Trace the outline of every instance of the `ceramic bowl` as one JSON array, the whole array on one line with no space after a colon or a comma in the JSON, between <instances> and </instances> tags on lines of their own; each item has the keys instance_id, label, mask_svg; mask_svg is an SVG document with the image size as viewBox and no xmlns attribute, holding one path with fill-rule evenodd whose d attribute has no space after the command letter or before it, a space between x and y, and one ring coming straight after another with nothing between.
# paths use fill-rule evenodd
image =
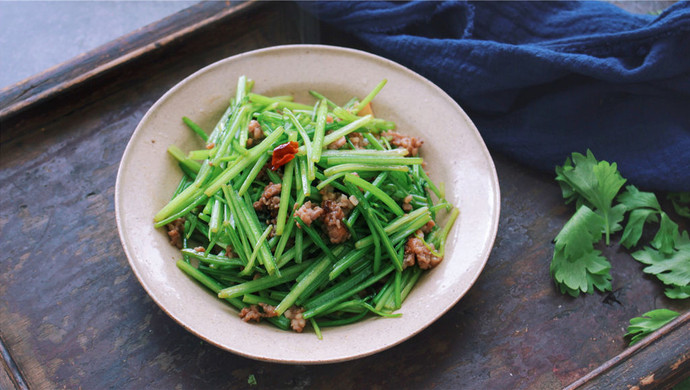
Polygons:
<instances>
[{"instance_id":1,"label":"ceramic bowl","mask_svg":"<svg viewBox=\"0 0 690 390\"><path fill-rule=\"evenodd\" d=\"M117 178L115 201L117 222L122 243L133 272L149 295L165 312L182 326L205 341L242 356L265 361L306 364L338 362L370 355L398 344L422 331L454 306L470 288L479 276L489 256L496 234L499 216L499 186L493 161L478 131L463 110L440 88L414 72L389 60L365 52L337 47L314 45L291 45L267 48L237 55L207 66L183 80L162 96L144 116L131 138L122 159ZM301 333L280 330L268 324L247 324L240 319L236 310L181 272L174 263L182 256L168 241L165 230L153 228L153 215L167 203L181 177L178 167L165 151L173 143L186 151L202 147L180 119L186 115L206 129L212 128L233 96L237 79L242 74L255 81L254 92L269 95L294 95L296 101L313 104L314 100L306 91L313 89L342 104L354 96L363 97L380 81L386 77L388 83L373 101L376 116L396 122L399 132L423 138L422 153L431 177L436 183L445 182L446 196L461 212L449 236L445 258L441 264L423 275L399 311L403 315L398 318L373 317L352 325L323 329L323 339L319 340L312 331Z\"/></svg>"}]
</instances>

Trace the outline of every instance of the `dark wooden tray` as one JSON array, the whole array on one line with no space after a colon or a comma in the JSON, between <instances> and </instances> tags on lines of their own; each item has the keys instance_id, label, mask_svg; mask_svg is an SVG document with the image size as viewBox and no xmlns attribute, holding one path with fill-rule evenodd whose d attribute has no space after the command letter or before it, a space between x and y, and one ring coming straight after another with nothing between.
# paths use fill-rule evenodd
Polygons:
<instances>
[{"instance_id":1,"label":"dark wooden tray","mask_svg":"<svg viewBox=\"0 0 690 390\"><path fill-rule=\"evenodd\" d=\"M0 357L0 388L298 388L486 388L493 389L612 388L669 388L690 372L690 304L665 300L660 283L642 275L641 266L616 246L604 249L613 264L614 292L572 299L557 292L548 273L553 239L573 210L564 205L552 174L534 171L494 154L502 192L502 214L495 246L482 276L459 304L429 328L403 344L373 356L339 364L304 366L275 364L249 360L218 349L191 335L162 312L149 298L133 276L119 242L114 219L113 191L119 162L130 135L148 108L168 89L189 74L214 61L252 49L288 43L323 43L367 49L353 38L320 24L293 3L240 3L205 2L142 29L12 87L0 91ZM660 306L686 313L631 349L623 338L629 319ZM249 375L256 377L257 385L248 384Z\"/></svg>"}]
</instances>

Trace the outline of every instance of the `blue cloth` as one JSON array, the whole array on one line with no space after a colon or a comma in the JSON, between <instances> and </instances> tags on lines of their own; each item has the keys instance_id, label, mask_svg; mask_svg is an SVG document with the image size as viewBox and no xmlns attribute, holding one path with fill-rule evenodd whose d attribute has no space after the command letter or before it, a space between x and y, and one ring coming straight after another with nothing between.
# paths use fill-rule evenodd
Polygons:
<instances>
[{"instance_id":1,"label":"blue cloth","mask_svg":"<svg viewBox=\"0 0 690 390\"><path fill-rule=\"evenodd\" d=\"M552 171L573 152L584 152L589 148L599 160L617 162L622 175L644 190L690 191L690 2L676 3L659 15L636 15L604 2L442 2L305 2L300 5L322 20L355 35L368 46L368 50L411 68L441 87L461 105L477 126L489 148L536 168Z\"/></svg>"}]
</instances>

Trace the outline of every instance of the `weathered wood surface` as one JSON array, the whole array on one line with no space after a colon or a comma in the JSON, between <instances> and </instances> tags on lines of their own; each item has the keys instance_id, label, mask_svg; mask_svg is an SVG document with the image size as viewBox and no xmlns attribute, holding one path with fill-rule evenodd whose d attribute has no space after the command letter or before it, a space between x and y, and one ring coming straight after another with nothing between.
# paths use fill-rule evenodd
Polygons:
<instances>
[{"instance_id":1,"label":"weathered wood surface","mask_svg":"<svg viewBox=\"0 0 690 390\"><path fill-rule=\"evenodd\" d=\"M649 335L643 344L633 346L597 368L585 376L570 384L566 390L574 390L620 388L635 388L639 390L646 389L670 388L690 375L690 339L687 332L676 330L690 327L690 311L685 313L653 334ZM675 357L675 359L663 358L668 356Z\"/></svg>"},{"instance_id":2,"label":"weathered wood surface","mask_svg":"<svg viewBox=\"0 0 690 390\"><path fill-rule=\"evenodd\" d=\"M149 55L168 46L179 45L180 41L192 35L215 28L231 18L235 19L254 8L258 7L258 3L234 1L236 2L211 2L192 6L160 21L141 28L116 40L110 42L96 49L76 57L69 61L51 68L37 75L16 84L0 90L0 118L15 115L40 104L44 104L53 99L81 86L87 86L91 82L97 82L101 78L113 73L126 66L131 66L131 62L147 60Z\"/></svg>"},{"instance_id":3,"label":"weathered wood surface","mask_svg":"<svg viewBox=\"0 0 690 390\"><path fill-rule=\"evenodd\" d=\"M243 358L207 344L180 327L157 307L134 278L119 242L114 217L113 193L119 161L129 138L144 113L168 88L200 67L230 55L270 45L299 42L358 44L322 25L320 34L304 34L299 18L304 16L292 3L277 3L244 11L209 29L200 29L123 66L111 74L73 87L70 93L60 94L0 120L3 137L0 156L0 335L17 367L13 374L4 364L0 384L4 386L15 375L35 389L74 388L182 388L462 388L549 389L563 387L583 377L589 381L610 379L614 385L643 380L625 372L617 377L606 376L616 370L598 368L608 363L612 368L643 364L647 351L664 364L678 361L677 350L663 347L666 340L689 340L687 315L682 326L671 327L629 354L623 336L629 319L661 306L686 312L690 305L665 299L662 285L642 274L641 266L616 246L604 249L613 264L614 292L572 299L557 292L548 273L553 239L573 210L564 205L552 174L532 171L495 154L502 195L502 212L495 246L483 274L461 302L433 325L408 341L385 352L359 360L330 365L296 366L259 362ZM248 375L255 375L257 386L248 385Z\"/></svg>"},{"instance_id":4,"label":"weathered wood surface","mask_svg":"<svg viewBox=\"0 0 690 390\"><path fill-rule=\"evenodd\" d=\"M19 389L26 389L27 386L21 373L10 353L2 339L0 337L0 368L3 368L0 371L0 389L8 389L12 388Z\"/></svg>"}]
</instances>

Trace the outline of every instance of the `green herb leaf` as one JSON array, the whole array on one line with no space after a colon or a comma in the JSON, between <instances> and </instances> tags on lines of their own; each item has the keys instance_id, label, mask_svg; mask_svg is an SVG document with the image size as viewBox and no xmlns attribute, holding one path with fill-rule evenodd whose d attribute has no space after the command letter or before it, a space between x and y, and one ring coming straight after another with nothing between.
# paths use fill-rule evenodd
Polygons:
<instances>
[{"instance_id":1,"label":"green herb leaf","mask_svg":"<svg viewBox=\"0 0 690 390\"><path fill-rule=\"evenodd\" d=\"M555 240L553 260L550 265L550 272L561 292L576 297L582 292L590 293L597 289L601 291L611 290L610 264L594 246L604 233L609 246L611 233L623 229L620 244L629 249L639 244L646 222L659 222L659 229L647 247L631 254L633 258L647 266L642 270L646 273L656 275L666 286L665 295L672 299L690 299L690 239L687 231L680 233L678 225L663 211L654 193L641 191L629 184L622 193L618 194L626 180L619 175L616 164L597 160L588 149L586 156L575 152L561 166L556 168L556 179L559 184L566 203L576 202L576 212L559 233ZM630 337L630 346L679 316L677 312L665 309L657 309L631 320L625 337ZM690 217L690 193L679 193L668 195L678 215ZM629 216L624 229L621 225L627 211ZM619 203L614 205L614 198Z\"/></svg>"},{"instance_id":2,"label":"green herb leaf","mask_svg":"<svg viewBox=\"0 0 690 390\"><path fill-rule=\"evenodd\" d=\"M653 239L651 245L662 253L670 256L673 252L675 240L679 233L678 225L670 219L666 213L662 212L659 230Z\"/></svg>"},{"instance_id":3,"label":"green herb leaf","mask_svg":"<svg viewBox=\"0 0 690 390\"><path fill-rule=\"evenodd\" d=\"M625 205L628 210L647 208L661 212L661 208L655 194L650 192L645 192L639 191L634 185L628 185L625 190L617 197L617 201Z\"/></svg>"},{"instance_id":4,"label":"green herb leaf","mask_svg":"<svg viewBox=\"0 0 690 390\"><path fill-rule=\"evenodd\" d=\"M627 209L625 205L619 204L610 209L607 216L599 209L595 211L604 218L606 224L604 228L604 232L614 233L623 230L621 223L623 221L625 213ZM609 245L609 237L607 236L606 244Z\"/></svg>"},{"instance_id":5,"label":"green herb leaf","mask_svg":"<svg viewBox=\"0 0 690 390\"><path fill-rule=\"evenodd\" d=\"M637 245L641 237L643 231L644 225L647 221L658 222L657 211L650 209L637 209L630 212L628 221L622 235L620 244L629 249Z\"/></svg>"},{"instance_id":6,"label":"green herb leaf","mask_svg":"<svg viewBox=\"0 0 690 390\"><path fill-rule=\"evenodd\" d=\"M630 320L630 324L624 337L631 337L630 345L634 344L679 316L679 313L666 309L658 309L647 312L641 317L635 317Z\"/></svg>"},{"instance_id":7,"label":"green herb leaf","mask_svg":"<svg viewBox=\"0 0 690 390\"><path fill-rule=\"evenodd\" d=\"M690 192L685 192L681 193L672 193L668 194L668 197L672 202L674 209L678 215L686 218L690 218Z\"/></svg>"},{"instance_id":8,"label":"green herb leaf","mask_svg":"<svg viewBox=\"0 0 690 390\"><path fill-rule=\"evenodd\" d=\"M599 241L602 233L600 227L602 223L601 217L586 206L581 206L564 226L555 239L555 246L556 250L564 249L565 255L569 258L577 258L588 252L593 251L593 243Z\"/></svg>"},{"instance_id":9,"label":"green herb leaf","mask_svg":"<svg viewBox=\"0 0 690 390\"><path fill-rule=\"evenodd\" d=\"M602 256L600 251L593 250L573 260L568 259L559 251L555 253L551 265L551 272L554 279L561 288L561 293L567 293L573 296L578 296L580 291L586 293L592 293L595 287L601 291L611 291L610 264L606 258Z\"/></svg>"},{"instance_id":10,"label":"green herb leaf","mask_svg":"<svg viewBox=\"0 0 690 390\"><path fill-rule=\"evenodd\" d=\"M635 186L629 185L624 192L617 197L617 200L623 204L630 213L629 219L621 239L621 244L629 249L638 243L643 231L645 223L649 221L658 222L657 216L661 215L661 225L653 244L658 249L667 254L671 253L677 230L677 225L671 221L661 208L655 194L650 192L641 192Z\"/></svg>"},{"instance_id":11,"label":"green herb leaf","mask_svg":"<svg viewBox=\"0 0 690 390\"><path fill-rule=\"evenodd\" d=\"M551 274L563 293L567 293L573 296L577 296L579 292L590 293L596 288L602 291L607 291L611 290L610 264L593 245L602 238L602 217L583 204L565 225L555 240L555 249L550 268Z\"/></svg>"},{"instance_id":12,"label":"green herb leaf","mask_svg":"<svg viewBox=\"0 0 690 390\"><path fill-rule=\"evenodd\" d=\"M674 286L671 288L667 288L664 293L668 298L673 299L685 299L690 298L690 286Z\"/></svg>"},{"instance_id":13,"label":"green herb leaf","mask_svg":"<svg viewBox=\"0 0 690 390\"><path fill-rule=\"evenodd\" d=\"M619 224L622 219L624 210L620 208L612 211L612 202L626 181L618 172L616 163L610 164L605 161L597 161L592 152L588 150L586 156L579 153L572 153L572 160L568 159L563 167L557 167L556 171L557 175L556 179L560 184L567 201L578 200L578 202L588 206L599 213L604 219L604 232L606 236L606 244L610 244L610 234L620 228Z\"/></svg>"},{"instance_id":14,"label":"green herb leaf","mask_svg":"<svg viewBox=\"0 0 690 390\"><path fill-rule=\"evenodd\" d=\"M631 254L637 261L649 265L642 270L646 273L655 275L665 284L684 287L690 285L690 239L687 231L679 235L675 243L675 247L671 254L665 254L649 246Z\"/></svg>"}]
</instances>

